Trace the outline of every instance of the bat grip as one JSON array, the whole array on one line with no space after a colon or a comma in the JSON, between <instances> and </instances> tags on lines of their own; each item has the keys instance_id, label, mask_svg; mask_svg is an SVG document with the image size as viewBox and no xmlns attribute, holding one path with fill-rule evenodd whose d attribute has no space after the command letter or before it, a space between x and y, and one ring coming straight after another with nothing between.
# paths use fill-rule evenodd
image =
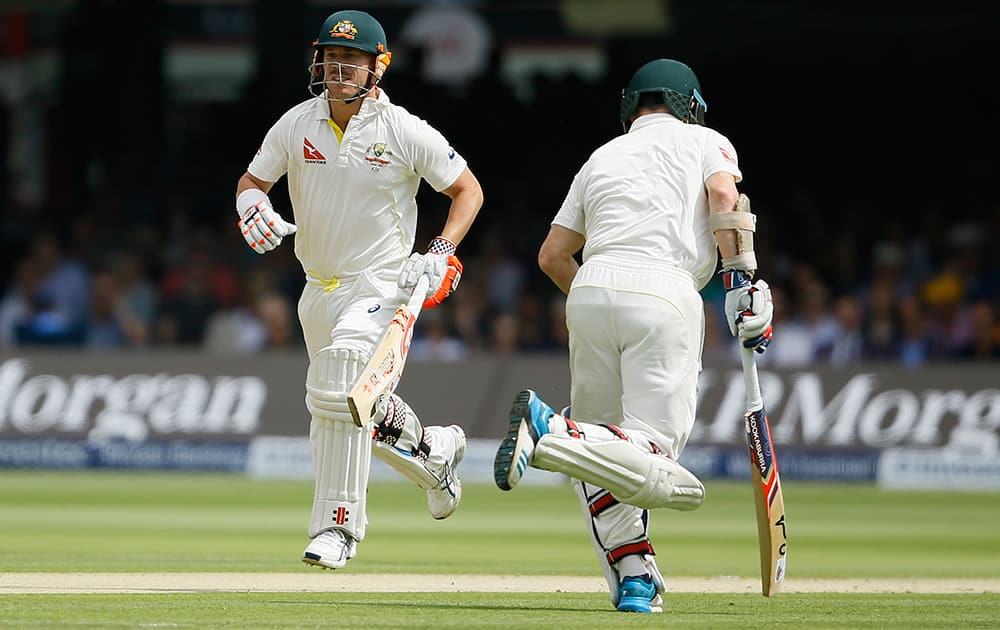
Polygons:
<instances>
[{"instance_id":1,"label":"bat grip","mask_svg":"<svg viewBox=\"0 0 1000 630\"><path fill-rule=\"evenodd\" d=\"M429 287L429 279L427 275L421 275L418 280L406 305L411 314L416 317L419 313L427 296L427 292Z\"/></svg>"},{"instance_id":2,"label":"bat grip","mask_svg":"<svg viewBox=\"0 0 1000 630\"><path fill-rule=\"evenodd\" d=\"M755 359L755 351L751 348L745 348L740 343L740 352L741 356L746 395L746 407L747 411L757 411L763 408L763 401L759 381L757 367Z\"/></svg>"}]
</instances>

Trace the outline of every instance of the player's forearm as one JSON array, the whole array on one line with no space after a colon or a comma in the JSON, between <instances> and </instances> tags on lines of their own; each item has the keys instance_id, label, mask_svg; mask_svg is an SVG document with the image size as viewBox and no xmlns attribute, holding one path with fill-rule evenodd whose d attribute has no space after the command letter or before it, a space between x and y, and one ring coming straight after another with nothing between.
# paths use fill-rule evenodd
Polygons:
<instances>
[{"instance_id":1,"label":"player's forearm","mask_svg":"<svg viewBox=\"0 0 1000 630\"><path fill-rule=\"evenodd\" d=\"M478 181L467 167L452 186L442 191L451 198L451 203L448 216L440 235L457 245L464 239L476 217L483 203L483 192Z\"/></svg>"},{"instance_id":2,"label":"player's forearm","mask_svg":"<svg viewBox=\"0 0 1000 630\"><path fill-rule=\"evenodd\" d=\"M573 280L580 268L571 251L543 245L539 253L538 262L541 269L564 294L568 294Z\"/></svg>"},{"instance_id":3,"label":"player's forearm","mask_svg":"<svg viewBox=\"0 0 1000 630\"><path fill-rule=\"evenodd\" d=\"M572 230L557 224L553 224L548 235L540 248L538 256L538 263L543 272L567 295L579 267L574 256L583 246L585 242L583 235Z\"/></svg>"},{"instance_id":4,"label":"player's forearm","mask_svg":"<svg viewBox=\"0 0 1000 630\"><path fill-rule=\"evenodd\" d=\"M482 192L469 191L460 193L453 197L447 220L440 234L444 237L457 245L464 239L475 219L482 204Z\"/></svg>"},{"instance_id":5,"label":"player's forearm","mask_svg":"<svg viewBox=\"0 0 1000 630\"><path fill-rule=\"evenodd\" d=\"M540 265L543 271L564 294L568 294L574 278L579 269L579 265L572 256L559 256L546 260L545 264L540 261Z\"/></svg>"},{"instance_id":6,"label":"player's forearm","mask_svg":"<svg viewBox=\"0 0 1000 630\"><path fill-rule=\"evenodd\" d=\"M254 188L262 190L266 195L273 185L273 182L266 182L259 179L247 172L242 175L238 181L236 195L239 196L239 194L249 189Z\"/></svg>"}]
</instances>

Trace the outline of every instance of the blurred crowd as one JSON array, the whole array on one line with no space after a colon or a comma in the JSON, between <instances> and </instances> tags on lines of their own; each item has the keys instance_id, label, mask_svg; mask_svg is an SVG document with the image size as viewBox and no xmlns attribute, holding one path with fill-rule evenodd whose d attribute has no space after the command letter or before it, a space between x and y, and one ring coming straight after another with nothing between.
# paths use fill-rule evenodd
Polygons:
<instances>
[{"instance_id":1,"label":"blurred crowd","mask_svg":"<svg viewBox=\"0 0 1000 630\"><path fill-rule=\"evenodd\" d=\"M908 233L894 225L885 238L867 241L856 234L842 234L825 246L831 255L797 260L781 252L769 238L768 251L762 258L762 276L771 283L775 305L774 339L760 363L780 367L819 365L843 366L863 361L893 363L915 368L929 361L1000 361L1000 268L990 263L989 248L1000 234L996 218L978 222L960 221L944 227L932 220L922 232ZM718 291L712 298L708 322L718 327L713 341L706 341L706 353L722 338L729 336L721 317L723 297Z\"/></svg>"},{"instance_id":2,"label":"blurred crowd","mask_svg":"<svg viewBox=\"0 0 1000 630\"><path fill-rule=\"evenodd\" d=\"M157 93L129 89L113 74L93 73L88 93L108 98L91 102L86 125L71 124L81 103L72 89L45 111L48 137L39 140L50 160L45 194L34 199L16 195L17 175L5 174L4 222L0 222L0 258L6 271L0 293L0 349L52 346L95 350L180 347L235 354L304 349L295 310L304 278L289 241L264 257L251 252L236 229L235 185L272 122L293 103L307 98L303 67L286 69L293 81L263 72L245 86L242 100L207 104L162 103ZM837 128L842 113L820 97L776 115L769 99L746 97L768 71L777 76L786 70L770 57L755 73L740 73L728 58L707 56L700 42L693 42L690 55L713 107L708 123L729 136L736 145L759 223L756 238L761 277L773 286L776 337L761 361L770 366L846 365L862 361L882 361L913 367L932 361L1000 361L1000 266L990 252L1000 245L1000 208L986 205L966 183L989 164L977 156L978 142L946 160L899 160L899 154L916 154L907 120L923 120L914 109L887 128L877 118L853 117ZM460 287L441 307L422 313L412 348L413 360L460 360L469 353L566 352L565 299L538 269L535 255L576 171L597 146L622 132L617 116L623 77L664 48L661 40L651 40L647 49L628 38L607 41L605 76L585 78L570 72L505 79L496 47L478 75L421 73L422 49L398 44L384 85L391 99L435 125L468 160L486 192L484 209L458 252L466 268ZM735 346L723 317L722 285L715 279L705 289L707 331L705 365L734 364ZM447 198L422 186L416 248L423 249L444 223ZM916 179L921 171L935 174L922 180L918 204L884 182ZM830 135L823 145L790 147L799 129ZM139 143L132 126L153 116L164 119L161 136L150 126ZM270 194L278 211L290 217L286 188L279 181ZM903 90L885 109L920 106ZM872 87L906 73L872 73ZM1 111L0 131L13 125L11 113ZM849 180L834 185L813 172ZM886 147L867 144L873 136L884 137ZM112 45L105 57L117 60L121 50Z\"/></svg>"},{"instance_id":3,"label":"blurred crowd","mask_svg":"<svg viewBox=\"0 0 1000 630\"><path fill-rule=\"evenodd\" d=\"M216 233L201 229L185 242L163 247L153 230L138 229L116 245L83 235L89 226L81 223L68 241L49 231L36 234L26 255L17 262L0 302L0 344L4 349L55 346L100 350L153 347L194 347L213 352L244 353L303 348L294 307L304 279L289 245L263 257L248 251L235 229ZM1000 279L998 268L987 264L991 242L986 226L962 223L932 237L942 241L944 256L935 257L931 241L913 235L875 242L869 251L855 249L853 242L830 242L836 264L826 269L812 261L786 258L769 238L761 259L775 299L775 339L761 361L774 367L845 365L862 361L887 361L913 367L929 361L1000 360L1000 320L997 316ZM412 349L412 360L455 361L473 352L566 352L565 297L548 285L531 256L516 255L495 235L465 261L466 272L458 291L441 307L423 312ZM734 345L723 318L723 291L715 279L705 288L707 330L705 364L732 361Z\"/></svg>"}]
</instances>

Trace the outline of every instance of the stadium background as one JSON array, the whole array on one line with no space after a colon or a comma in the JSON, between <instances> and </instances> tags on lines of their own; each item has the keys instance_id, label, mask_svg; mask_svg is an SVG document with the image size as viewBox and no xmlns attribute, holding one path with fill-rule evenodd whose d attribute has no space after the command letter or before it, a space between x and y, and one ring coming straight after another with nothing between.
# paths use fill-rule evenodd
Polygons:
<instances>
[{"instance_id":1,"label":"stadium background","mask_svg":"<svg viewBox=\"0 0 1000 630\"><path fill-rule=\"evenodd\" d=\"M467 159L483 184L487 202L460 252L467 270L461 288L443 307L422 315L403 393L437 392L417 407L429 419L463 420L488 453L501 403L522 385L533 385L557 398L567 392L562 298L535 266L535 253L573 175L592 150L621 131L617 115L620 89L639 64L661 55L685 60L698 72L709 106L708 123L734 140L757 215L761 274L775 287L777 337L763 361L778 445L805 463L785 465L805 478L874 480L890 448L899 484L1000 486L997 460L1000 419L1000 266L990 253L1000 241L1000 205L992 192L998 99L991 85L999 10L984 3L824 3L565 0L561 2L355 2L383 21L395 57L383 85L394 100L438 127ZM306 422L300 394L305 362L293 307L303 280L289 245L262 257L248 250L234 227L233 188L268 127L289 106L304 99L310 43L326 14L349 5L310 2L57 0L5 4L0 13L0 195L0 262L4 270L0 320L0 464L11 466L87 466L246 469L267 441L267 474L299 474ZM720 288L714 281L705 291L708 321L703 432L692 445L703 474L739 475L725 463L739 451L741 437L714 421L734 409L734 345L723 327ZM446 211L443 197L422 188L418 246L433 237ZM263 389L261 406L248 415L221 392L231 383ZM193 410L177 403L177 392L206 391L202 407ZM471 385L441 396L441 375L465 376ZM279 211L289 207L282 182L271 195Z\"/></svg>"}]
</instances>

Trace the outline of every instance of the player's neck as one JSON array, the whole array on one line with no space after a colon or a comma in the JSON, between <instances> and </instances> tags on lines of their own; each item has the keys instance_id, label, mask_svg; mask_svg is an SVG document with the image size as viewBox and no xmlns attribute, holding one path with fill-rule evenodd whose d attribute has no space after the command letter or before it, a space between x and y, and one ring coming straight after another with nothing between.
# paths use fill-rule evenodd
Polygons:
<instances>
[{"instance_id":1,"label":"player's neck","mask_svg":"<svg viewBox=\"0 0 1000 630\"><path fill-rule=\"evenodd\" d=\"M348 124L351 117L358 113L364 98L359 98L349 103L334 101L328 101L331 117L334 122L342 130L346 130Z\"/></svg>"}]
</instances>

